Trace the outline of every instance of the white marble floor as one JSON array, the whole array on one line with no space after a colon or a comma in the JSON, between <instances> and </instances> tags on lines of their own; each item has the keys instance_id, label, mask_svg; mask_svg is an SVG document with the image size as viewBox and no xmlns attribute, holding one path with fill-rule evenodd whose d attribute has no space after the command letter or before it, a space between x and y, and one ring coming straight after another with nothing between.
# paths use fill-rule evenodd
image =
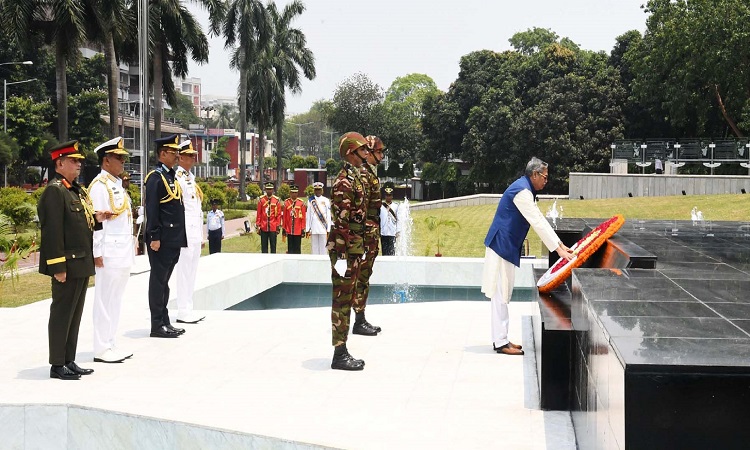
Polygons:
<instances>
[{"instance_id":1,"label":"white marble floor","mask_svg":"<svg viewBox=\"0 0 750 450\"><path fill-rule=\"evenodd\" d=\"M206 311L207 319L198 325L184 325L188 332L179 339L148 338L149 312L144 294L147 274L132 276L122 313L119 346L135 353L132 359L113 365L92 362L91 289L89 293L79 341L78 364L95 369L95 373L79 381L65 382L48 378L46 325L50 300L14 309L0 309L0 338L3 363L0 367L0 404L72 404L340 448L462 448L542 449L575 448L568 414L544 412L534 408L533 356L513 357L493 353L489 340L489 302L442 302L419 304L371 305L368 309L368 319L385 330L377 337L351 336L348 347L353 355L367 362L363 372L334 371L329 368L331 358L329 308L252 311ZM522 316L531 314L532 303L511 303L511 339L522 341ZM531 346L529 337L522 342Z\"/></svg>"}]
</instances>

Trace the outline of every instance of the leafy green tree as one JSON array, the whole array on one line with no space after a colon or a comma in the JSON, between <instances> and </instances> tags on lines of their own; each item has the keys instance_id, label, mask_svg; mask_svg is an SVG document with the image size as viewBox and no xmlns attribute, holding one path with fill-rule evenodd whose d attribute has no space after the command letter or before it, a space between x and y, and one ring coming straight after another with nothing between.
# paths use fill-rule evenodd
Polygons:
<instances>
[{"instance_id":1,"label":"leafy green tree","mask_svg":"<svg viewBox=\"0 0 750 450\"><path fill-rule=\"evenodd\" d=\"M19 151L19 147L18 143L7 134L0 132L0 165L7 166L11 164L18 157Z\"/></svg>"},{"instance_id":2,"label":"leafy green tree","mask_svg":"<svg viewBox=\"0 0 750 450\"><path fill-rule=\"evenodd\" d=\"M276 168L276 164L277 162L275 158L270 156L268 156L263 158L264 160L264 166L268 169L274 169Z\"/></svg>"},{"instance_id":3,"label":"leafy green tree","mask_svg":"<svg viewBox=\"0 0 750 450\"><path fill-rule=\"evenodd\" d=\"M22 183L23 175L29 165L49 165L43 163L49 160L49 156L44 153L45 146L47 142L45 131L52 124L44 119L53 111L49 102L39 103L30 98L20 97L7 98L7 123L8 133L19 145L18 157L15 162L13 171L17 181Z\"/></svg>"},{"instance_id":4,"label":"leafy green tree","mask_svg":"<svg viewBox=\"0 0 750 450\"><path fill-rule=\"evenodd\" d=\"M16 233L21 232L24 227L32 222L36 213L35 205L32 202L32 198L23 189L14 187L0 188L0 213L8 217L13 224Z\"/></svg>"},{"instance_id":5,"label":"leafy green tree","mask_svg":"<svg viewBox=\"0 0 750 450\"><path fill-rule=\"evenodd\" d=\"M293 155L289 160L288 167L286 167L292 170L293 170L297 168L301 168L305 167L305 158L301 156L297 155Z\"/></svg>"},{"instance_id":6,"label":"leafy green tree","mask_svg":"<svg viewBox=\"0 0 750 450\"><path fill-rule=\"evenodd\" d=\"M340 171L342 167L342 163L332 158L327 160L325 166L327 175L330 177L335 177Z\"/></svg>"},{"instance_id":7,"label":"leafy green tree","mask_svg":"<svg viewBox=\"0 0 750 450\"><path fill-rule=\"evenodd\" d=\"M444 228L453 228L457 227L460 228L460 224L456 220L445 219L434 216L429 216L424 218L424 222L428 230L433 236L437 245L437 252L434 256L442 256L440 249L440 242L445 233Z\"/></svg>"},{"instance_id":8,"label":"leafy green tree","mask_svg":"<svg viewBox=\"0 0 750 450\"><path fill-rule=\"evenodd\" d=\"M265 148L265 133L275 125L274 107L273 103L280 100L282 96L281 86L274 70L273 64L274 58L272 54L273 50L270 45L266 45L257 54L247 73L249 90L246 100L250 118L258 126L259 142L259 148ZM265 158L258 158L259 181L263 182L265 175Z\"/></svg>"},{"instance_id":9,"label":"leafy green tree","mask_svg":"<svg viewBox=\"0 0 750 450\"><path fill-rule=\"evenodd\" d=\"M678 136L723 135L727 126L735 136L743 136L750 127L750 92L748 88L750 47L746 46L748 37L747 24L750 20L750 4L742 0L697 0L685 1L649 0L644 10L649 14L646 23L646 31L642 41L628 50L625 56L635 74L633 93L638 100L646 104L653 98L662 104Z\"/></svg>"},{"instance_id":10,"label":"leafy green tree","mask_svg":"<svg viewBox=\"0 0 750 450\"><path fill-rule=\"evenodd\" d=\"M305 8L301 0L294 0L285 6L281 12L279 12L274 1L269 2L267 8L271 21L272 29L273 65L279 87L280 96L273 104L276 126L277 164L277 179L282 180L282 137L285 119L285 89L289 88L292 93L301 93L301 71L305 78L312 80L316 76L313 52L307 46L305 34L299 29L292 26L293 20L304 12Z\"/></svg>"},{"instance_id":11,"label":"leafy green tree","mask_svg":"<svg viewBox=\"0 0 750 450\"><path fill-rule=\"evenodd\" d=\"M232 160L226 149L229 139L226 135L218 139L218 141L211 156L210 164L216 166L221 167L225 167Z\"/></svg>"},{"instance_id":12,"label":"leafy green tree","mask_svg":"<svg viewBox=\"0 0 750 450\"><path fill-rule=\"evenodd\" d=\"M382 88L370 80L365 74L357 73L343 80L337 87L333 96L331 113L328 118L330 126L337 130L343 130L341 134L348 131L356 131L366 135L380 128L382 112L382 104L384 96Z\"/></svg>"},{"instance_id":13,"label":"leafy green tree","mask_svg":"<svg viewBox=\"0 0 750 450\"><path fill-rule=\"evenodd\" d=\"M166 119L174 121L184 128L189 128L190 124L196 124L200 122L200 118L195 113L195 109L190 97L189 97L178 92L175 93L176 102L171 109L165 111L164 115Z\"/></svg>"},{"instance_id":14,"label":"leafy green tree","mask_svg":"<svg viewBox=\"0 0 750 450\"><path fill-rule=\"evenodd\" d=\"M385 99L383 103L383 113L381 130L377 132L386 144L387 150L390 157L402 159L407 158L415 158L426 150L426 140L422 131L423 105L426 98L439 92L434 81L427 75L415 73L396 78L385 94Z\"/></svg>"},{"instance_id":15,"label":"leafy green tree","mask_svg":"<svg viewBox=\"0 0 750 450\"><path fill-rule=\"evenodd\" d=\"M18 0L0 2L0 16L8 18L5 22L5 31L9 33L16 42L32 45L36 42L35 36L44 35L47 43L54 46L55 60L58 138L63 141L68 140L68 96L67 71L68 61L78 58L78 48L85 38L86 33L85 26L90 13L86 0L53 0L42 2L34 0Z\"/></svg>"},{"instance_id":16,"label":"leafy green tree","mask_svg":"<svg viewBox=\"0 0 750 450\"><path fill-rule=\"evenodd\" d=\"M317 169L319 168L319 161L317 157L311 155L304 158L304 163L302 167L306 168Z\"/></svg>"},{"instance_id":17,"label":"leafy green tree","mask_svg":"<svg viewBox=\"0 0 750 450\"><path fill-rule=\"evenodd\" d=\"M69 130L71 138L78 140L82 151L89 153L93 153L93 149L100 144L105 141L102 131L103 122L101 116L102 114L106 113L107 103L107 92L103 90L85 90L75 95L71 96L68 103L70 108L69 116L70 122Z\"/></svg>"}]
</instances>

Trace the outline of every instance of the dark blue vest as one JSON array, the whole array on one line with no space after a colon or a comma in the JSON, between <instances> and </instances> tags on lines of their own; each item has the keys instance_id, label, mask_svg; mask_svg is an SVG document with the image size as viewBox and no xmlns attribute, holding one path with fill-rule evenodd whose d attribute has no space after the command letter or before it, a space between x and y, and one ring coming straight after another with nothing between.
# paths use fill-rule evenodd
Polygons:
<instances>
[{"instance_id":1,"label":"dark blue vest","mask_svg":"<svg viewBox=\"0 0 750 450\"><path fill-rule=\"evenodd\" d=\"M511 184L503 194L484 242L485 246L491 249L502 258L518 267L520 263L520 257L524 240L528 232L530 225L523 216L516 206L513 201L517 193L525 189L530 190L534 196L536 193L530 180L527 176L523 176Z\"/></svg>"}]
</instances>

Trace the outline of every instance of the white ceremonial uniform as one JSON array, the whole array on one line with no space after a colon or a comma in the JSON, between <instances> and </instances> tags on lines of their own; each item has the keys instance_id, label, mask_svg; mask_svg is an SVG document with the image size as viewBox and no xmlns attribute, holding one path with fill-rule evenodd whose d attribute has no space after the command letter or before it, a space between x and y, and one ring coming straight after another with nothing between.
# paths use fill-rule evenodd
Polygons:
<instances>
[{"instance_id":1,"label":"white ceremonial uniform","mask_svg":"<svg viewBox=\"0 0 750 450\"><path fill-rule=\"evenodd\" d=\"M203 225L202 194L195 181L195 175L181 167L177 167L175 179L180 185L185 213L185 226L188 246L181 248L178 262L175 268L177 294L176 298L178 311L177 320L192 320L193 302L193 296L197 271L203 238L202 229Z\"/></svg>"},{"instance_id":2,"label":"white ceremonial uniform","mask_svg":"<svg viewBox=\"0 0 750 450\"><path fill-rule=\"evenodd\" d=\"M502 258L489 248L486 247L481 292L491 298L491 330L493 343L497 347L503 346L509 342L508 335L509 320L508 307L512 294L514 284L515 268L514 264ZM513 202L525 219L536 232L550 252L555 251L559 245L560 240L544 216L534 202L533 195L527 188L515 194Z\"/></svg>"},{"instance_id":3,"label":"white ceremonial uniform","mask_svg":"<svg viewBox=\"0 0 750 450\"><path fill-rule=\"evenodd\" d=\"M386 206L386 202L383 200L380 211L380 232L381 236L394 236L401 232L401 221L395 218L400 219L399 214L400 204L396 202L393 202ZM388 211L388 206L396 216L396 218Z\"/></svg>"},{"instance_id":4,"label":"white ceremonial uniform","mask_svg":"<svg viewBox=\"0 0 750 450\"><path fill-rule=\"evenodd\" d=\"M322 196L313 196L308 202L305 231L310 233L311 237L311 253L317 255L323 255L327 254L326 246L327 234L332 226L330 201L326 197Z\"/></svg>"},{"instance_id":5,"label":"white ceremonial uniform","mask_svg":"<svg viewBox=\"0 0 750 450\"><path fill-rule=\"evenodd\" d=\"M129 196L122 186L121 179L103 170L90 184L89 196L95 210L118 212L117 216L103 222L101 230L93 231L93 258L103 257L103 267L95 267L95 295L93 309L94 335L93 344L95 357L102 354L108 349L115 350L115 335L119 321L122 300L135 255L135 245L133 231L132 204Z\"/></svg>"}]
</instances>

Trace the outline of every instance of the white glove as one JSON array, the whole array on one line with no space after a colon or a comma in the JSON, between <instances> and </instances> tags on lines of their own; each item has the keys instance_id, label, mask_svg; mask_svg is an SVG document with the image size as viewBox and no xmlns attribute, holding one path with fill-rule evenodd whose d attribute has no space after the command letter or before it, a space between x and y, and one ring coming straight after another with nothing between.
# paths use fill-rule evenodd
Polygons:
<instances>
[{"instance_id":1,"label":"white glove","mask_svg":"<svg viewBox=\"0 0 750 450\"><path fill-rule=\"evenodd\" d=\"M335 271L337 272L339 276L343 277L345 274L347 267L347 261L342 259L337 261L334 266Z\"/></svg>"},{"instance_id":2,"label":"white glove","mask_svg":"<svg viewBox=\"0 0 750 450\"><path fill-rule=\"evenodd\" d=\"M362 254L362 256L361 260L364 261L366 260L366 257L367 253L366 252Z\"/></svg>"},{"instance_id":3,"label":"white glove","mask_svg":"<svg viewBox=\"0 0 750 450\"><path fill-rule=\"evenodd\" d=\"M136 218L136 224L138 225L144 222L144 216L140 215Z\"/></svg>"},{"instance_id":4,"label":"white glove","mask_svg":"<svg viewBox=\"0 0 750 450\"><path fill-rule=\"evenodd\" d=\"M143 217L144 213L144 207L142 206L138 206L137 211L137 216L140 217L138 218ZM139 221L138 223L140 223Z\"/></svg>"}]
</instances>

